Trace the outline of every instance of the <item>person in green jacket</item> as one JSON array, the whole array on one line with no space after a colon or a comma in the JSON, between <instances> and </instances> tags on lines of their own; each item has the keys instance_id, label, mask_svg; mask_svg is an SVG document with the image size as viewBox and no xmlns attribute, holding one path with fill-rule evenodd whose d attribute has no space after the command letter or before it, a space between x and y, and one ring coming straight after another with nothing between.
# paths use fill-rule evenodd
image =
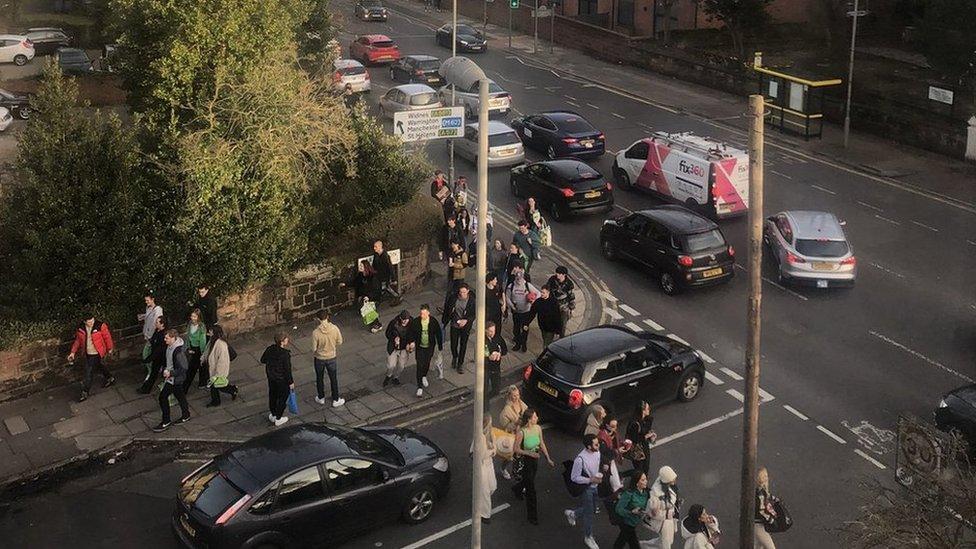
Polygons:
<instances>
[{"instance_id":1,"label":"person in green jacket","mask_svg":"<svg viewBox=\"0 0 976 549\"><path fill-rule=\"evenodd\" d=\"M631 549L639 549L640 547L635 528L640 524L649 497L647 476L644 472L632 476L629 488L621 493L614 510L619 517L618 526L620 531L613 545L613 549L621 549L626 545Z\"/></svg>"}]
</instances>

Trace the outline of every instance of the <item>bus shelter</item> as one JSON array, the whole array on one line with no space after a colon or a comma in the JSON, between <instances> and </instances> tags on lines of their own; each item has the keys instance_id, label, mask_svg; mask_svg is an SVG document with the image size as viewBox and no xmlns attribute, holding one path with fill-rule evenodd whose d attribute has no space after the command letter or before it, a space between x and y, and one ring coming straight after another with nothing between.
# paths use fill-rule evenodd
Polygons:
<instances>
[{"instance_id":1,"label":"bus shelter","mask_svg":"<svg viewBox=\"0 0 976 549\"><path fill-rule=\"evenodd\" d=\"M806 139L813 137L822 138L823 124L823 99L826 88L842 84L840 79L814 80L795 74L790 74L761 66L761 53L757 53L753 68L758 75L759 89L764 98L766 122L784 132L801 135Z\"/></svg>"}]
</instances>

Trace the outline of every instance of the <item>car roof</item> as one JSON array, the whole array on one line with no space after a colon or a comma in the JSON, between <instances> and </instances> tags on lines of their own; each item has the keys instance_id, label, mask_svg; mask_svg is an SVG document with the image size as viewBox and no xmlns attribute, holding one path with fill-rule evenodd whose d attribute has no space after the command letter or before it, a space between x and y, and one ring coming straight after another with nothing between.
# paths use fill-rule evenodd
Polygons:
<instances>
[{"instance_id":1,"label":"car roof","mask_svg":"<svg viewBox=\"0 0 976 549\"><path fill-rule=\"evenodd\" d=\"M575 364L585 365L630 351L647 347L647 341L632 331L620 326L604 325L580 331L559 339L549 345L548 349L562 359Z\"/></svg>"},{"instance_id":2,"label":"car roof","mask_svg":"<svg viewBox=\"0 0 976 549\"><path fill-rule=\"evenodd\" d=\"M816 211L793 210L783 212L790 220L794 237L800 239L822 239L842 241L847 241L839 221L832 213Z\"/></svg>"},{"instance_id":3,"label":"car roof","mask_svg":"<svg viewBox=\"0 0 976 549\"><path fill-rule=\"evenodd\" d=\"M44 32L53 31L60 32L64 33L65 32L62 28L50 27L34 27L26 29L25 33L36 32Z\"/></svg>"},{"instance_id":4,"label":"car roof","mask_svg":"<svg viewBox=\"0 0 976 549\"><path fill-rule=\"evenodd\" d=\"M351 59L338 59L334 61L334 67L337 69L341 68L362 67L363 65L358 61Z\"/></svg>"},{"instance_id":5,"label":"car roof","mask_svg":"<svg viewBox=\"0 0 976 549\"><path fill-rule=\"evenodd\" d=\"M370 42L383 41L392 41L388 36L380 34L369 34L360 36L367 38Z\"/></svg>"},{"instance_id":6,"label":"car roof","mask_svg":"<svg viewBox=\"0 0 976 549\"><path fill-rule=\"evenodd\" d=\"M514 129L504 122L497 120L489 120L488 136L514 132ZM478 131L479 127L479 122L467 124L467 127Z\"/></svg>"},{"instance_id":7,"label":"car roof","mask_svg":"<svg viewBox=\"0 0 976 549\"><path fill-rule=\"evenodd\" d=\"M681 234L693 234L719 228L714 222L692 211L678 205L664 205L643 210L636 212L660 223L673 232Z\"/></svg>"},{"instance_id":8,"label":"car roof","mask_svg":"<svg viewBox=\"0 0 976 549\"><path fill-rule=\"evenodd\" d=\"M436 91L428 85L416 83L411 84L405 84L397 86L392 89L397 89L404 92L408 95L414 95L422 93L436 93Z\"/></svg>"},{"instance_id":9,"label":"car roof","mask_svg":"<svg viewBox=\"0 0 976 549\"><path fill-rule=\"evenodd\" d=\"M966 402L971 406L976 407L976 384L970 384L972 385L963 386L953 390L948 393L947 396L951 395L958 397Z\"/></svg>"},{"instance_id":10,"label":"car roof","mask_svg":"<svg viewBox=\"0 0 976 549\"><path fill-rule=\"evenodd\" d=\"M555 122L565 121L570 118L578 118L588 123L588 120L580 114L573 111L565 110L556 110L552 111L541 112L540 115L544 116Z\"/></svg>"},{"instance_id":11,"label":"car roof","mask_svg":"<svg viewBox=\"0 0 976 549\"><path fill-rule=\"evenodd\" d=\"M14 39L23 40L27 38L25 35L7 34L0 34L0 39Z\"/></svg>"},{"instance_id":12,"label":"car roof","mask_svg":"<svg viewBox=\"0 0 976 549\"><path fill-rule=\"evenodd\" d=\"M600 175L600 172L585 162L573 159L559 159L538 162L551 168L555 174L564 179L572 179L584 171Z\"/></svg>"},{"instance_id":13,"label":"car roof","mask_svg":"<svg viewBox=\"0 0 976 549\"><path fill-rule=\"evenodd\" d=\"M432 60L439 61L438 57L429 55L421 54L412 54L404 56L404 58L408 58L413 59L419 61L425 61Z\"/></svg>"}]
</instances>

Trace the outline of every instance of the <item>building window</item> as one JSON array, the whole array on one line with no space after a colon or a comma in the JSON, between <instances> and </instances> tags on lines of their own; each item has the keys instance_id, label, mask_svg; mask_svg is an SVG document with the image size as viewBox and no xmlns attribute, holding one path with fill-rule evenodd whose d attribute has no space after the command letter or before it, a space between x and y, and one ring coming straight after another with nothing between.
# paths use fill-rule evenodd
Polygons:
<instances>
[{"instance_id":1,"label":"building window","mask_svg":"<svg viewBox=\"0 0 976 549\"><path fill-rule=\"evenodd\" d=\"M598 14L598 0L579 0L579 15L594 15Z\"/></svg>"}]
</instances>

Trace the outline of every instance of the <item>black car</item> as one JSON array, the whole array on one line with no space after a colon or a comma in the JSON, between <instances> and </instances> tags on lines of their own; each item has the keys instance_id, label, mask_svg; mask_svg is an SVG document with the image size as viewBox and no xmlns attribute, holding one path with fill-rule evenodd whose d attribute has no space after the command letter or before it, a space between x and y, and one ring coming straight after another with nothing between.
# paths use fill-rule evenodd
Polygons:
<instances>
[{"instance_id":1,"label":"black car","mask_svg":"<svg viewBox=\"0 0 976 549\"><path fill-rule=\"evenodd\" d=\"M390 78L396 82L411 83L423 83L436 89L444 85L444 80L439 73L440 59L427 55L406 55L391 65L390 70Z\"/></svg>"},{"instance_id":2,"label":"black car","mask_svg":"<svg viewBox=\"0 0 976 549\"><path fill-rule=\"evenodd\" d=\"M550 111L513 119L512 126L520 136L525 146L543 152L551 159L562 157L589 158L602 156L605 152L605 134L594 127L579 114L569 111Z\"/></svg>"},{"instance_id":3,"label":"black car","mask_svg":"<svg viewBox=\"0 0 976 549\"><path fill-rule=\"evenodd\" d=\"M942 430L948 432L959 432L969 444L971 450L976 450L976 383L952 390L943 397L934 413L937 426Z\"/></svg>"},{"instance_id":4,"label":"black car","mask_svg":"<svg viewBox=\"0 0 976 549\"><path fill-rule=\"evenodd\" d=\"M88 54L85 50L77 48L67 48L63 47L56 50L55 56L63 74L68 75L88 75L94 72L92 61Z\"/></svg>"},{"instance_id":5,"label":"black car","mask_svg":"<svg viewBox=\"0 0 976 549\"><path fill-rule=\"evenodd\" d=\"M23 120L28 120L30 113L30 97L27 95L17 94L0 88L0 107L5 107L15 116Z\"/></svg>"},{"instance_id":6,"label":"black car","mask_svg":"<svg viewBox=\"0 0 976 549\"><path fill-rule=\"evenodd\" d=\"M677 399L686 402L696 398L704 387L705 367L703 361L692 348L666 337L644 332L638 332L619 326L605 325L581 331L551 343L538 358L524 369L522 396L539 410L540 416L567 426L574 431L582 430L593 406L598 404L615 413L629 412L641 399L653 405Z\"/></svg>"},{"instance_id":7,"label":"black car","mask_svg":"<svg viewBox=\"0 0 976 549\"><path fill-rule=\"evenodd\" d=\"M510 182L512 193L517 197L531 196L535 198L540 207L547 209L554 220L560 221L574 213L598 210L605 212L611 211L614 203L611 184L596 170L583 162L568 159L545 161L513 167L510 173Z\"/></svg>"},{"instance_id":8,"label":"black car","mask_svg":"<svg viewBox=\"0 0 976 549\"><path fill-rule=\"evenodd\" d=\"M468 25L461 24L457 26L457 41L456 50L460 52L485 52L488 48L487 41L484 35L474 28ZM443 26L436 31L435 38L438 44L447 48L451 48L453 30L452 25L448 24Z\"/></svg>"},{"instance_id":9,"label":"black car","mask_svg":"<svg viewBox=\"0 0 976 549\"><path fill-rule=\"evenodd\" d=\"M600 234L601 249L605 258L613 260L620 258L634 261L651 269L657 275L662 290L670 296L685 288L700 287L729 281L734 275L734 249L727 242L723 234L714 222L681 206L667 205L636 212L621 218L605 221Z\"/></svg>"},{"instance_id":10,"label":"black car","mask_svg":"<svg viewBox=\"0 0 976 549\"><path fill-rule=\"evenodd\" d=\"M71 37L60 28L46 27L27 29L24 34L34 45L35 55L48 55L54 53L58 48L70 45L71 41Z\"/></svg>"},{"instance_id":11,"label":"black car","mask_svg":"<svg viewBox=\"0 0 976 549\"><path fill-rule=\"evenodd\" d=\"M326 547L399 517L410 523L420 523L430 516L437 501L447 493L450 481L447 457L431 441L407 429L387 428L352 428L320 424L305 424L279 429L254 438L215 458L186 477L182 482L172 520L173 531L183 546L198 548L260 548Z\"/></svg>"},{"instance_id":12,"label":"black car","mask_svg":"<svg viewBox=\"0 0 976 549\"><path fill-rule=\"evenodd\" d=\"M359 0L355 7L355 13L356 17L365 21L386 21L388 18L388 10L383 5L380 0Z\"/></svg>"}]
</instances>

